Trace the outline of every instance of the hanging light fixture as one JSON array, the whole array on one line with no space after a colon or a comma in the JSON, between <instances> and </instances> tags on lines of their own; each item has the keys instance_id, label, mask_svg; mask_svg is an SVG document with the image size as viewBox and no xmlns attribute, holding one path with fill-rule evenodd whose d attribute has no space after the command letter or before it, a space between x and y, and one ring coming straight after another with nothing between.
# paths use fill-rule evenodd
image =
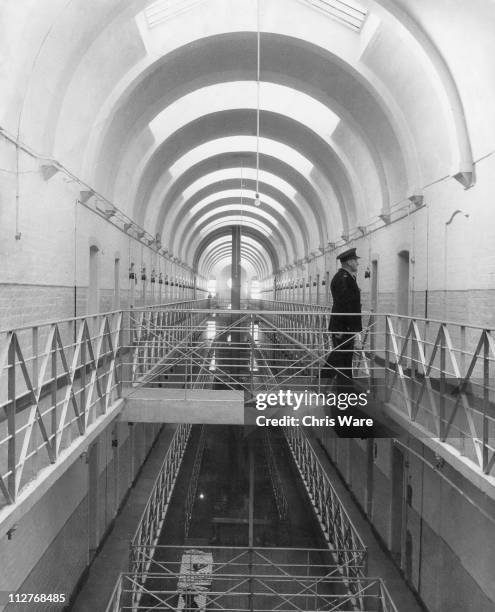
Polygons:
<instances>
[{"instance_id":1,"label":"hanging light fixture","mask_svg":"<svg viewBox=\"0 0 495 612\"><path fill-rule=\"evenodd\" d=\"M259 152L260 130L260 0L257 0L257 97L256 120L256 191L254 199L254 204L257 208L261 205L261 201L259 191Z\"/></svg>"}]
</instances>

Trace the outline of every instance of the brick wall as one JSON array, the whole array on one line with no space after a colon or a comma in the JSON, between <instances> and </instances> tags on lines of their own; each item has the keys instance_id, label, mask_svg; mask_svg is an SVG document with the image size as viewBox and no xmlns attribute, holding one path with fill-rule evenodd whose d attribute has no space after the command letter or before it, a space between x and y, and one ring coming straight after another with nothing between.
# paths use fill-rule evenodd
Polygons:
<instances>
[{"instance_id":1,"label":"brick wall","mask_svg":"<svg viewBox=\"0 0 495 612\"><path fill-rule=\"evenodd\" d=\"M477 181L475 186L465 192L452 177L424 189L425 206L417 211L412 207L410 215L379 229L332 252L318 257L313 261L286 274L284 279L306 279L319 273L322 280L327 271L333 276L337 267L336 255L345 248L356 247L361 258L357 281L362 291L363 306L368 309L371 304L371 280L364 277L366 269L372 270L372 261L377 260L378 312L397 312L399 287L405 280L399 276L401 271L399 253L407 251L409 255L409 313L424 317L426 289L428 293L428 316L484 326L495 326L495 310L493 306L495 294L495 210L491 203L495 185L495 158L486 158L476 166ZM303 301L302 290L298 290L295 301ZM306 289L305 300L310 296ZM460 211L453 217L454 211Z\"/></svg>"},{"instance_id":2,"label":"brick wall","mask_svg":"<svg viewBox=\"0 0 495 612\"><path fill-rule=\"evenodd\" d=\"M88 310L88 288L84 286L78 286L76 289L72 286L36 285L8 283L0 284L0 330L16 328L46 321L59 320L87 314ZM111 288L99 291L99 312L106 312L114 310L114 292ZM127 309L130 305L130 293L128 288L120 291L120 309ZM157 291L153 302L150 295L146 301L146 305L172 301L163 290L161 301ZM136 307L142 306L142 298L134 302Z\"/></svg>"},{"instance_id":3,"label":"brick wall","mask_svg":"<svg viewBox=\"0 0 495 612\"><path fill-rule=\"evenodd\" d=\"M138 281L133 287L136 305L143 305L143 282L141 278L141 267L146 266L147 280L144 285L146 295L145 304L150 306L154 292L154 302L160 301L158 282L153 289L150 281L152 269L164 275L183 275L177 267L151 249L132 239L103 219L76 202L80 196L80 187L75 182L68 182L61 172L46 181L42 178L38 161L20 151L20 163L23 172L19 196L19 212L17 229L15 207L5 203L15 201L15 180L10 172L0 173L0 301L0 329L60 318L74 316L74 286L77 286L76 306L77 316L87 313L88 291L90 276L90 246L97 246L98 308L100 312L114 310L115 279L117 275L121 307L128 307L130 303L129 267L133 262ZM0 138L0 167L15 171L15 147ZM161 302L170 301L178 296L175 287L173 297L171 287L162 285ZM180 299L187 299L193 295L191 291L180 293ZM20 233L20 239L16 239L16 228Z\"/></svg>"},{"instance_id":4,"label":"brick wall","mask_svg":"<svg viewBox=\"0 0 495 612\"><path fill-rule=\"evenodd\" d=\"M15 328L38 321L68 318L74 316L74 287L15 284L1 284L0 289L0 328Z\"/></svg>"}]
</instances>

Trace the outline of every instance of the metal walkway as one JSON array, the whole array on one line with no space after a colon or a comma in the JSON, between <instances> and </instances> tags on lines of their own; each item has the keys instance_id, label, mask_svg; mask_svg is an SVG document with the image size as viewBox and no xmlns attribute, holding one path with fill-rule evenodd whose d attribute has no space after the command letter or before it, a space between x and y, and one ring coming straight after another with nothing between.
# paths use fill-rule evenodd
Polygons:
<instances>
[{"instance_id":1,"label":"metal walkway","mask_svg":"<svg viewBox=\"0 0 495 612\"><path fill-rule=\"evenodd\" d=\"M166 514L158 496L153 493L131 545L129 572L121 575L107 610L171 610L196 609L191 602L196 601L199 609L240 611L289 610L376 610L397 611L382 580L367 577L367 549L305 436L285 442L285 458L271 456L278 475L276 485L267 470L259 470L273 451L267 448L262 431L255 431L258 440L256 482L256 513L253 522L257 540L268 538L290 542L308 542L304 533L313 523L316 542L327 543L327 548L275 547L247 546L249 525L242 517L247 510L241 502L247 495L248 484L244 476L245 466L234 461L231 452L226 452L225 445L232 446L235 455L241 452L243 434L237 426L240 440L222 431L209 434L209 458L202 473L201 490L209 501L209 513L202 512L205 503L197 494L194 508L198 515L186 545L163 544L167 542L181 542L181 525L189 522L187 490L197 490L197 464L204 451L204 429L198 437L195 447L190 449L189 468L179 473L180 488L172 499L171 516L159 522L148 519ZM306 490L306 510L298 510L298 518L292 517L287 535L279 531L286 518L281 518L277 498L282 494L290 496L292 513L302 503L297 498ZM280 477L280 461L285 467L292 454L294 468L289 479ZM303 476L301 493L296 492L296 474ZM223 491L226 485L231 489L230 496ZM224 494L227 503L217 504ZM221 545L212 545L211 541L220 539ZM313 519L306 512L313 506ZM266 484L272 488L272 495L266 492ZM223 537L218 534L217 527L222 529ZM208 431L219 428L208 426Z\"/></svg>"},{"instance_id":2,"label":"metal walkway","mask_svg":"<svg viewBox=\"0 0 495 612\"><path fill-rule=\"evenodd\" d=\"M269 393L284 389L322 391L326 383L319 374L331 347L328 308L264 301L247 304L252 310L214 309L209 300L176 303L159 307L83 317L6 331L0 334L0 454L0 524L8 518L8 507L23 501L22 491L42 472L45 479L73 454L83 452L91 440L122 408L124 390L140 387L173 388L181 391L219 388L244 391L246 404L253 404L256 393ZM495 464L495 331L467 325L374 313L363 316L367 324L356 349L355 374L380 402L388 404L390 416L411 427L421 437L432 439L438 448L466 461L482 474L493 476Z\"/></svg>"},{"instance_id":3,"label":"metal walkway","mask_svg":"<svg viewBox=\"0 0 495 612\"><path fill-rule=\"evenodd\" d=\"M67 320L4 332L0 338L0 401L4 416L0 421L0 524L4 534L88 445L123 410L126 392L137 389L174 389L183 393L200 389L243 392L245 407L256 413L256 397L284 390L302 392L309 389L316 395L329 391L320 373L332 348L328 326L329 312L321 307L262 301L245 305L250 309L233 311L204 300ZM494 484L495 452L495 352L494 331L471 326L384 314L368 314L364 332L358 339L354 363L355 383L369 392L387 418L412 432L488 490ZM352 525L307 440L304 428L286 427L284 433L327 542L334 563L346 585L347 598L322 604L323 609L347 610L394 609L382 584L366 578L364 545ZM131 574L122 577L109 610L126 609L126 592L131 592L131 604L137 609L136 592L144 589L153 559L149 549L156 546L191 427L185 424L178 428L132 544ZM382 607L367 607L371 590ZM266 605L265 584L252 589L251 604L258 587ZM267 461L273 487L278 479L272 464ZM309 575L307 588L311 590L316 577ZM250 571L251 581L264 579ZM235 576L243 584L245 575ZM279 498L281 513L285 503ZM283 610L284 601L276 605Z\"/></svg>"}]
</instances>

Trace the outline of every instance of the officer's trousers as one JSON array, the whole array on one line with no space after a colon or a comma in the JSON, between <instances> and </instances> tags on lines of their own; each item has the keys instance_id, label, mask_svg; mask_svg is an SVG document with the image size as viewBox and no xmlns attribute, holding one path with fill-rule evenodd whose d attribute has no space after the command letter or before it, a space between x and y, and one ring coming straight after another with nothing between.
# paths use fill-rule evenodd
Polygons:
<instances>
[{"instance_id":1,"label":"officer's trousers","mask_svg":"<svg viewBox=\"0 0 495 612\"><path fill-rule=\"evenodd\" d=\"M332 340L333 350L327 357L325 366L322 371L322 377L329 378L337 377L336 383L340 387L345 387L348 383L352 387L352 365L354 349L354 333L346 333L339 337L335 334L332 334Z\"/></svg>"}]
</instances>

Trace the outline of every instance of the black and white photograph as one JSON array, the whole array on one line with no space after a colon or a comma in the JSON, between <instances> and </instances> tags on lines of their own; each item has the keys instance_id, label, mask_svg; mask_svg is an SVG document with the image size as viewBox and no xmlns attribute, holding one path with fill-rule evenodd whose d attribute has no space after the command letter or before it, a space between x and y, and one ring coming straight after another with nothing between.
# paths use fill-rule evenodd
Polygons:
<instances>
[{"instance_id":1,"label":"black and white photograph","mask_svg":"<svg viewBox=\"0 0 495 612\"><path fill-rule=\"evenodd\" d=\"M0 0L0 612L495 612L495 0Z\"/></svg>"}]
</instances>

